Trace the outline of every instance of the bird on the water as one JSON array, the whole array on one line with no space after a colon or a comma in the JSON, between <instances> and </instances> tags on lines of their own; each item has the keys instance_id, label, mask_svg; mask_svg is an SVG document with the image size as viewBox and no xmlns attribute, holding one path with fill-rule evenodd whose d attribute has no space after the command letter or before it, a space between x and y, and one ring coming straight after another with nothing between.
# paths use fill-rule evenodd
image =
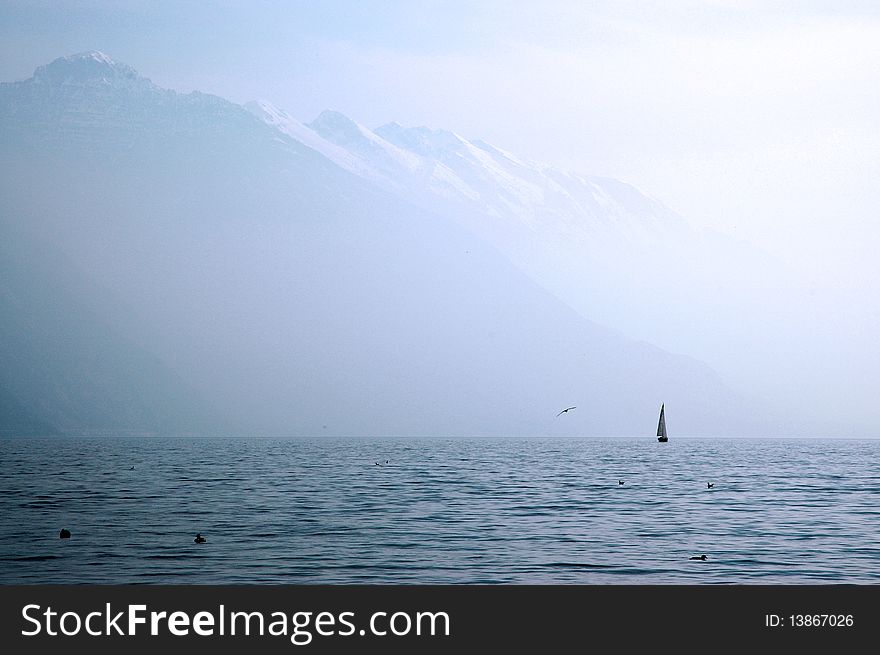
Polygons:
<instances>
[{"instance_id":1,"label":"bird on the water","mask_svg":"<svg viewBox=\"0 0 880 655\"><path fill-rule=\"evenodd\" d=\"M564 413L565 413L576 408L576 406L572 406L564 409L559 412L556 416L557 417Z\"/></svg>"},{"instance_id":2,"label":"bird on the water","mask_svg":"<svg viewBox=\"0 0 880 655\"><path fill-rule=\"evenodd\" d=\"M703 555L697 556L693 556L688 559L692 560L698 560L705 561L708 559L706 555L704 553Z\"/></svg>"},{"instance_id":3,"label":"bird on the water","mask_svg":"<svg viewBox=\"0 0 880 655\"><path fill-rule=\"evenodd\" d=\"M707 488L710 489L714 487L714 484L712 483L708 483L707 481Z\"/></svg>"},{"instance_id":4,"label":"bird on the water","mask_svg":"<svg viewBox=\"0 0 880 655\"><path fill-rule=\"evenodd\" d=\"M619 480L618 483L619 486L621 486L625 484L625 482L621 480Z\"/></svg>"},{"instance_id":5,"label":"bird on the water","mask_svg":"<svg viewBox=\"0 0 880 655\"><path fill-rule=\"evenodd\" d=\"M198 532L193 542L199 544L206 543L206 538L204 537L199 533Z\"/></svg>"},{"instance_id":6,"label":"bird on the water","mask_svg":"<svg viewBox=\"0 0 880 655\"><path fill-rule=\"evenodd\" d=\"M65 528L62 528L59 534L59 538L63 539L67 539L71 537L71 534L69 530Z\"/></svg>"}]
</instances>

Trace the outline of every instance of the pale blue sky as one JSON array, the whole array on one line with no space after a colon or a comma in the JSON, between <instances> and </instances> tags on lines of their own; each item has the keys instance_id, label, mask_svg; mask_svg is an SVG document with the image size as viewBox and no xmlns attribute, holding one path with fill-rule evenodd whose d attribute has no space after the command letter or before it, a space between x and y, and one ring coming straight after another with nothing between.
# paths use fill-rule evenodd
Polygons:
<instances>
[{"instance_id":1,"label":"pale blue sky","mask_svg":"<svg viewBox=\"0 0 880 655\"><path fill-rule=\"evenodd\" d=\"M337 109L373 128L388 121L453 129L468 138L480 138L524 156L586 172L622 178L678 210L695 224L713 226L765 248L825 283L841 287L877 274L880 142L875 118L880 114L880 4L873 2L738 2L731 0L672 2L469 2L465 1L259 2L102 1L52 2L26 0L0 2L0 81L28 78L36 66L63 55L96 48L130 65L160 85L184 91L199 89L241 102L257 98L269 100L305 122L327 107Z\"/></svg>"}]
</instances>

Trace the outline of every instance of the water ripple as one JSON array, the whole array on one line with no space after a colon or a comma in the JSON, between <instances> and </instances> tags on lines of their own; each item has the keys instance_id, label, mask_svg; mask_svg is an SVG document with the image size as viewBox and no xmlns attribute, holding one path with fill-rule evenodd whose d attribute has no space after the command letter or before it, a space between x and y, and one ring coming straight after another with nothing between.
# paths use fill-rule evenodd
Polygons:
<instances>
[{"instance_id":1,"label":"water ripple","mask_svg":"<svg viewBox=\"0 0 880 655\"><path fill-rule=\"evenodd\" d=\"M876 470L880 440L822 441L754 439L678 439L661 446L651 439L296 439L0 439L0 583L302 583L425 584L429 583L690 584L880 584L880 475ZM196 531L208 536L207 544L193 544ZM72 539L57 539L62 526L71 529ZM708 554L708 561L689 561L690 556Z\"/></svg>"}]
</instances>

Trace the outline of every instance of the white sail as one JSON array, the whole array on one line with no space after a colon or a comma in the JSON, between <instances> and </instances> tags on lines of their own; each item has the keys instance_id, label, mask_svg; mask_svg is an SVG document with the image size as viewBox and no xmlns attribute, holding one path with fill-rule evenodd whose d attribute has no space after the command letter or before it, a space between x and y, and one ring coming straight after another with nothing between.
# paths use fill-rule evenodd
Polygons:
<instances>
[{"instance_id":1,"label":"white sail","mask_svg":"<svg viewBox=\"0 0 880 655\"><path fill-rule=\"evenodd\" d=\"M667 438L666 424L665 419L665 402L661 407L660 415L658 424L657 435L658 437Z\"/></svg>"}]
</instances>

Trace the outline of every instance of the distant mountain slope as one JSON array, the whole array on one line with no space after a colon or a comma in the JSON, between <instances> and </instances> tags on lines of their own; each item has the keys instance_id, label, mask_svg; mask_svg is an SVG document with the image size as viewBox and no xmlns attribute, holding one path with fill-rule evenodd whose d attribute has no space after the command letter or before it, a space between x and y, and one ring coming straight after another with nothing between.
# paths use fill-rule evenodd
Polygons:
<instances>
[{"instance_id":1,"label":"distant mountain slope","mask_svg":"<svg viewBox=\"0 0 880 655\"><path fill-rule=\"evenodd\" d=\"M48 436L58 434L58 429L38 417L36 413L29 410L7 389L0 388L0 416L2 420L0 424L0 436Z\"/></svg>"},{"instance_id":2,"label":"distant mountain slope","mask_svg":"<svg viewBox=\"0 0 880 655\"><path fill-rule=\"evenodd\" d=\"M5 222L0 224L0 401L0 434L107 433L111 434L204 432L220 430L223 424L204 401L157 359L142 350L119 327L127 318L101 316L106 311L124 312L126 308L108 301L64 256L46 241L29 238Z\"/></svg>"},{"instance_id":3,"label":"distant mountain slope","mask_svg":"<svg viewBox=\"0 0 880 655\"><path fill-rule=\"evenodd\" d=\"M46 269L45 284L33 277L26 309L11 304L2 347L10 381L19 381L17 396L62 430L84 425L149 424L182 414L188 405L157 409L175 386L167 371L195 392L172 391L174 399L204 398L223 409L229 426L246 433L452 435L511 434L644 434L653 430L660 402L667 402L671 434L739 434L765 431L770 413L737 397L705 363L626 338L585 318L532 280L481 235L356 172L354 150L337 162L321 143L312 148L292 131L261 121L236 104L199 93L183 95L161 89L100 53L86 53L42 66L31 80L0 86L0 164L11 173L0 180L2 221L32 240L45 239L88 278L108 291L92 308L76 290L51 281L67 278L66 266L48 250L24 259L3 255L11 270ZM423 173L418 155L398 146L384 152L388 170L413 164L415 176ZM109 332L92 316L119 316L114 298L121 298L138 320L120 321ZM571 403L583 409L555 420L557 410ZM497 157L484 148L466 148L473 157ZM363 149L387 147L366 134Z\"/></svg>"},{"instance_id":4,"label":"distant mountain slope","mask_svg":"<svg viewBox=\"0 0 880 655\"><path fill-rule=\"evenodd\" d=\"M324 154L345 169L417 205L460 223L505 254L516 266L583 315L607 324L634 338L650 341L673 351L691 354L709 362L741 387L772 394L779 386L755 373L765 368L785 369L800 359L796 351L810 346L810 338L796 340L787 327L802 323L809 317L809 300L782 265L757 249L711 231L694 229L678 214L629 185L613 179L581 175L519 157L482 141L470 141L451 131L421 127L406 128L393 122L371 130L336 111L325 111L306 126L265 102L248 107L268 124ZM797 382L792 382L792 396L797 397ZM787 334L782 346L778 334Z\"/></svg>"}]
</instances>

